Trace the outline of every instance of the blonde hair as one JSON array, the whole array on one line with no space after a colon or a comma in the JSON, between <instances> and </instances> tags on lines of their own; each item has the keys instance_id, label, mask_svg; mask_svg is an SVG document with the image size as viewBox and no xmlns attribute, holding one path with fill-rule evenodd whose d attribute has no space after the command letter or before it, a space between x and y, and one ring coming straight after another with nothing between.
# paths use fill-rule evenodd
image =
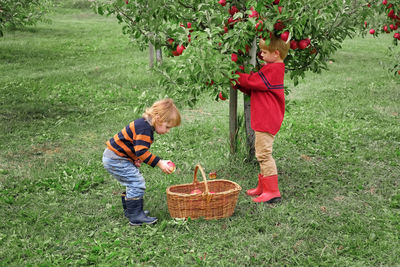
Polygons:
<instances>
[{"instance_id":1,"label":"blonde hair","mask_svg":"<svg viewBox=\"0 0 400 267\"><path fill-rule=\"evenodd\" d=\"M264 39L260 39L259 44L259 48L262 50L268 50L269 52L273 52L277 50L279 51L281 59L285 59L288 53L290 46L289 42L286 42L281 39L281 38L274 36L276 35L271 34L270 37L270 41L269 45L266 45L266 43Z\"/></svg>"},{"instance_id":2,"label":"blonde hair","mask_svg":"<svg viewBox=\"0 0 400 267\"><path fill-rule=\"evenodd\" d=\"M169 124L169 127L174 127L179 126L181 122L181 118L180 113L174 103L172 99L167 98L155 102L152 106L146 109L142 116L149 121L152 126L155 126L160 124L165 123Z\"/></svg>"}]
</instances>

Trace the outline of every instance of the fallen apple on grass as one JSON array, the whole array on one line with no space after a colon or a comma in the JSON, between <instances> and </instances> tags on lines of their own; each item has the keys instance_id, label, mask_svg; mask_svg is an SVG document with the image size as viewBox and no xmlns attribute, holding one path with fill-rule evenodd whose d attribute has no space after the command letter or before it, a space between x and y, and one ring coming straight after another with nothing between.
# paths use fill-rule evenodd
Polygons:
<instances>
[{"instance_id":1,"label":"fallen apple on grass","mask_svg":"<svg viewBox=\"0 0 400 267\"><path fill-rule=\"evenodd\" d=\"M210 172L209 175L209 179L215 179L217 177L217 173L215 172Z\"/></svg>"}]
</instances>

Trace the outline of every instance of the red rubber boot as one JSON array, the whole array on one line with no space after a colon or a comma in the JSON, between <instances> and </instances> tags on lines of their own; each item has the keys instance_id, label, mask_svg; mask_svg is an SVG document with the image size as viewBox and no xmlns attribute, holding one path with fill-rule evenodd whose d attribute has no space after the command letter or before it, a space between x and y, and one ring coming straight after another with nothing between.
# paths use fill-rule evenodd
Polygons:
<instances>
[{"instance_id":1,"label":"red rubber boot","mask_svg":"<svg viewBox=\"0 0 400 267\"><path fill-rule=\"evenodd\" d=\"M258 176L258 184L256 188L250 189L246 191L246 194L250 196L257 196L263 193L262 184L260 180L262 175L260 173Z\"/></svg>"},{"instance_id":2,"label":"red rubber boot","mask_svg":"<svg viewBox=\"0 0 400 267\"><path fill-rule=\"evenodd\" d=\"M281 201L281 197L278 186L278 176L276 175L269 176L265 177L261 175L260 180L263 190L262 194L258 197L254 198L253 199L254 202L258 202L275 203Z\"/></svg>"}]
</instances>

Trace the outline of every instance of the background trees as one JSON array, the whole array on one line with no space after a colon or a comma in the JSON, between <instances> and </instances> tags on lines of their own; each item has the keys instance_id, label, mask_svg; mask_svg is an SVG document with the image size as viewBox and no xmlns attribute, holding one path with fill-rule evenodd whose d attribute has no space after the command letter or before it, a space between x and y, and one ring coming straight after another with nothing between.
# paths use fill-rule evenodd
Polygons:
<instances>
[{"instance_id":1,"label":"background trees","mask_svg":"<svg viewBox=\"0 0 400 267\"><path fill-rule=\"evenodd\" d=\"M5 29L10 28L15 28L28 25L33 25L40 21L44 20L44 14L48 11L50 0L0 0L0 37L2 37Z\"/></svg>"},{"instance_id":2,"label":"background trees","mask_svg":"<svg viewBox=\"0 0 400 267\"><path fill-rule=\"evenodd\" d=\"M368 25L381 25L386 22L389 26L381 28L383 32L393 31L395 36L393 44L397 46L400 1L382 1L332 0L328 1L316 0L311 1L273 0L262 1L250 0L245 1L207 0L172 1L168 0L136 1L114 0L116 1L97 2L97 13L102 14L115 15L123 25L123 31L136 43L144 49L149 41L158 49L163 48L164 54L172 58L156 68L164 77L159 83L166 91L155 93L143 92L143 99L150 102L161 96L167 95L182 103L194 105L202 93L207 92L216 100L231 97L231 138L233 143L237 131L236 94L230 87L236 77L235 72L239 70L247 72L258 70L263 63L258 57L257 40L261 38L269 39L269 35L273 33L290 42L291 49L285 61L289 75L295 86L307 71L320 73L327 65L333 53L339 49L345 38L352 37L360 30L365 34ZM248 100L245 98L244 109L245 121L250 147L252 146ZM391 68L394 72L399 68L398 62ZM392 48L392 53L398 58L398 52Z\"/></svg>"}]
</instances>

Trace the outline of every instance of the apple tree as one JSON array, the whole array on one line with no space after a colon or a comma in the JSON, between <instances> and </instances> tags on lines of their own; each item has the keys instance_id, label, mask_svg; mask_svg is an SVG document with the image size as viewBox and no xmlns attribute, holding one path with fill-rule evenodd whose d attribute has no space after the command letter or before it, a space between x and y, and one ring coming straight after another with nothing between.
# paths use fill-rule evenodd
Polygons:
<instances>
[{"instance_id":1,"label":"apple tree","mask_svg":"<svg viewBox=\"0 0 400 267\"><path fill-rule=\"evenodd\" d=\"M288 76L293 80L295 85L310 71L319 73L327 68L327 64L334 53L339 49L346 38L354 36L360 27L368 19L375 16L381 8L376 2L372 4L367 1L355 0L266 0L262 1L252 0L172 0L130 1L114 0L105 5L96 6L101 13L115 14L120 22L124 23L124 32L130 35L132 39L144 45L149 41L157 47L161 47L170 58L155 70L163 74L159 84L166 90L157 94L153 92L143 92L143 98L151 102L162 96L169 96L179 103L194 105L202 94L206 92L216 99L230 99L231 151L235 150L235 136L237 132L237 92L232 87L237 77L236 71L258 71L263 63L260 59L257 44L259 38L264 38L267 43L272 33L290 43L291 48L285 62ZM244 116L250 147L252 146L250 123L249 102L245 97ZM397 14L399 0L392 6L394 14Z\"/></svg>"},{"instance_id":2,"label":"apple tree","mask_svg":"<svg viewBox=\"0 0 400 267\"><path fill-rule=\"evenodd\" d=\"M37 22L45 20L43 16L47 13L50 5L50 0L0 0L0 37L2 37L6 29L13 29L24 26L29 25L35 25Z\"/></svg>"},{"instance_id":3,"label":"apple tree","mask_svg":"<svg viewBox=\"0 0 400 267\"><path fill-rule=\"evenodd\" d=\"M368 3L368 10L369 14L363 24L364 29L363 34L371 34L377 36L380 34L389 34L393 36L392 45L388 47L392 60L390 63L390 70L394 75L398 75L400 78L400 50L398 46L400 39L400 0L378 0L376 1L372 1Z\"/></svg>"}]
</instances>

